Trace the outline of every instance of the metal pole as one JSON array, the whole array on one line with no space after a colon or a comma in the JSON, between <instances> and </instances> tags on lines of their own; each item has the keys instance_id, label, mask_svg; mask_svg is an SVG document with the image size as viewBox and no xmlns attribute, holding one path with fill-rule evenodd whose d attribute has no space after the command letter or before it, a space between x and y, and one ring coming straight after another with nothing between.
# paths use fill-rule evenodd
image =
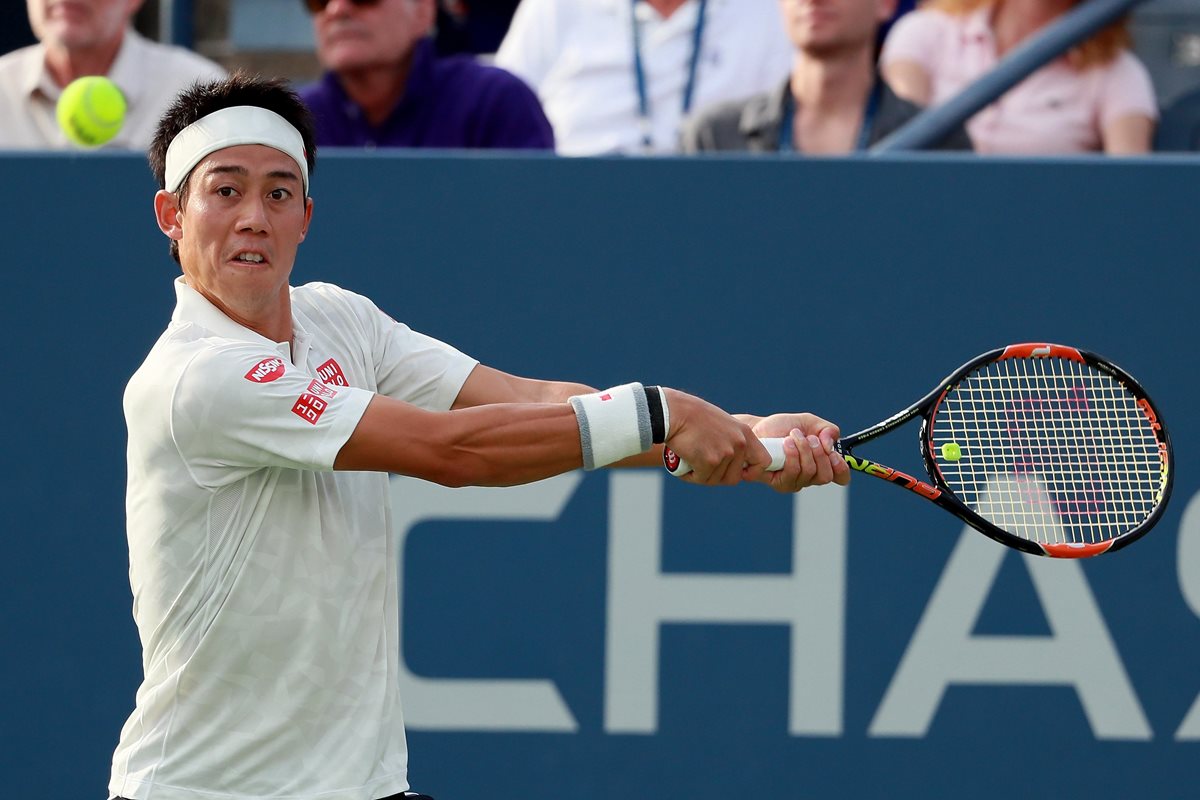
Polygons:
<instances>
[{"instance_id":1,"label":"metal pole","mask_svg":"<svg viewBox=\"0 0 1200 800\"><path fill-rule=\"evenodd\" d=\"M1031 73L1112 22L1146 0L1087 0L1060 17L1011 51L994 69L939 106L929 108L873 147L870 154L890 153L924 149L941 140L957 125L967 120Z\"/></svg>"},{"instance_id":2,"label":"metal pole","mask_svg":"<svg viewBox=\"0 0 1200 800\"><path fill-rule=\"evenodd\" d=\"M159 0L158 7L158 34L157 38L160 43L173 44L173 0Z\"/></svg>"},{"instance_id":3,"label":"metal pole","mask_svg":"<svg viewBox=\"0 0 1200 800\"><path fill-rule=\"evenodd\" d=\"M159 40L164 43L177 45L190 49L194 47L193 0L159 0Z\"/></svg>"}]
</instances>

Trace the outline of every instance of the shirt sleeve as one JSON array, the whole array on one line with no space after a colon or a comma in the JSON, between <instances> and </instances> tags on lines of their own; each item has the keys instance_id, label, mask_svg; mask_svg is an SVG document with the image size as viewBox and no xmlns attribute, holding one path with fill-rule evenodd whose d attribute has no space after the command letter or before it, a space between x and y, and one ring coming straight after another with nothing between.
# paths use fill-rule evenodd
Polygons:
<instances>
[{"instance_id":1,"label":"shirt sleeve","mask_svg":"<svg viewBox=\"0 0 1200 800\"><path fill-rule=\"evenodd\" d=\"M331 470L337 454L353 432L374 393L359 388L327 386L269 350L251 343L211 347L194 356L183 370L174 388L171 405L171 436L199 484L214 487L242 477L247 471L268 466L315 470Z\"/></svg>"},{"instance_id":2,"label":"shirt sleeve","mask_svg":"<svg viewBox=\"0 0 1200 800\"><path fill-rule=\"evenodd\" d=\"M1106 69L1101 91L1099 121L1102 128L1106 128L1113 122L1121 117L1129 115L1140 115L1156 121L1159 116L1156 96L1148 70L1131 52L1123 51Z\"/></svg>"},{"instance_id":3,"label":"shirt sleeve","mask_svg":"<svg viewBox=\"0 0 1200 800\"><path fill-rule=\"evenodd\" d=\"M909 61L921 65L930 76L934 75L941 48L943 34L945 27L939 15L928 11L915 11L905 15L898 20L887 35L880 56L879 62L881 66L896 62Z\"/></svg>"},{"instance_id":4,"label":"shirt sleeve","mask_svg":"<svg viewBox=\"0 0 1200 800\"><path fill-rule=\"evenodd\" d=\"M413 330L405 324L396 321L382 311L368 298L342 290L347 301L353 304L355 314L369 332L372 358L378 393L431 411L445 411L450 409L466 380L479 362L444 342Z\"/></svg>"}]
</instances>

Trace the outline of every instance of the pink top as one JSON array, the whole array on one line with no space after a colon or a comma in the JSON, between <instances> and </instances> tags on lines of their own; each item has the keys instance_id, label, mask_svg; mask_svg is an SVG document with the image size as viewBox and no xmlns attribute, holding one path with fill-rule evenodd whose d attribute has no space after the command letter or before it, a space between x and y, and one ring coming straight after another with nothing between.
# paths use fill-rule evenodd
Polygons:
<instances>
[{"instance_id":1,"label":"pink top","mask_svg":"<svg viewBox=\"0 0 1200 800\"><path fill-rule=\"evenodd\" d=\"M1062 58L1045 65L968 121L967 128L977 152L999 154L1063 154L1103 150L1101 131L1116 119L1130 114L1158 119L1157 102L1148 71L1134 55L1125 50L1112 62L1080 71L1073 68ZM946 101L994 67L998 61L995 40L990 24L990 6L969 14L954 15L932 10L915 11L904 16L890 32L881 54L880 65L903 61L918 62L931 77L933 105Z\"/></svg>"}]
</instances>

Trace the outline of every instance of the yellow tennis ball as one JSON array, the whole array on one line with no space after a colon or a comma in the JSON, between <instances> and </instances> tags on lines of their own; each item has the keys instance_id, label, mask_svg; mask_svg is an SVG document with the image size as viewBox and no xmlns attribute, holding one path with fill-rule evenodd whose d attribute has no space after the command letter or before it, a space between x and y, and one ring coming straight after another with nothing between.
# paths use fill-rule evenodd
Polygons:
<instances>
[{"instance_id":1,"label":"yellow tennis ball","mask_svg":"<svg viewBox=\"0 0 1200 800\"><path fill-rule=\"evenodd\" d=\"M957 461L961 459L962 454L960 445L955 442L946 442L941 447L941 454L943 458L949 461Z\"/></svg>"},{"instance_id":2,"label":"yellow tennis ball","mask_svg":"<svg viewBox=\"0 0 1200 800\"><path fill-rule=\"evenodd\" d=\"M109 79L101 76L87 76L75 80L65 88L56 105L56 116L59 125L71 141L83 147L97 147L111 140L120 131L125 119L126 101L120 89Z\"/></svg>"}]
</instances>

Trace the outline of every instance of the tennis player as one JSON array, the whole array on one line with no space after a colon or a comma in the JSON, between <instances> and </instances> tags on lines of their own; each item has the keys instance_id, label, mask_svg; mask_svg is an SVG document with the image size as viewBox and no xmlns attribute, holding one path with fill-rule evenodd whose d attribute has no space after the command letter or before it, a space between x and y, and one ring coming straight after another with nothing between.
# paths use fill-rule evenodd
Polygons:
<instances>
[{"instance_id":1,"label":"tennis player","mask_svg":"<svg viewBox=\"0 0 1200 800\"><path fill-rule=\"evenodd\" d=\"M365 298L327 283L289 286L294 258L312 219L309 178L315 162L311 123L303 105L283 84L238 75L184 92L161 119L149 156L161 189L154 197L156 219L184 273L175 282L177 304L170 323L128 385L124 400L129 435L127 512L134 613L143 648L144 679L114 755L109 796L139 800L374 800L406 796L407 754L398 687L397 559L390 517L387 473L405 474L452 486L519 484L583 467L658 463L664 441L694 466L692 481L713 485L761 480L784 492L849 478L846 465L831 451L837 428L808 414L735 418L682 391L630 383L598 392L583 385L530 380L505 374L392 320ZM784 470L765 474L768 456L756 436L789 436Z\"/></svg>"}]
</instances>

